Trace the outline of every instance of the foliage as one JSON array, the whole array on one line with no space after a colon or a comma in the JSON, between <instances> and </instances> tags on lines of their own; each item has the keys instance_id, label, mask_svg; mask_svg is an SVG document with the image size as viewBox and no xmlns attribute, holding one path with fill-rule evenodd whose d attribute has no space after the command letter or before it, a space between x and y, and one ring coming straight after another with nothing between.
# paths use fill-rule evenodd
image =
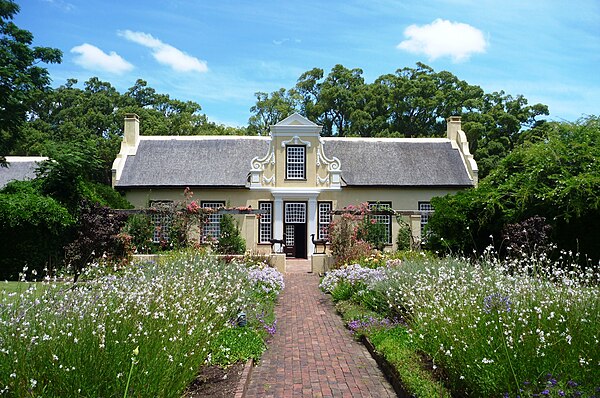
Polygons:
<instances>
[{"instance_id":1,"label":"foliage","mask_svg":"<svg viewBox=\"0 0 600 398\"><path fill-rule=\"evenodd\" d=\"M244 254L246 249L246 244L240 232L239 227L235 222L232 216L228 214L224 214L221 218L220 223L220 236L216 248L217 253L222 254Z\"/></svg>"},{"instance_id":2,"label":"foliage","mask_svg":"<svg viewBox=\"0 0 600 398\"><path fill-rule=\"evenodd\" d=\"M545 252L551 249L550 238L551 226L547 224L545 217L535 216L514 224L507 224L504 228L502 232L503 241L506 242L506 251L509 256L518 256L523 254L530 255Z\"/></svg>"},{"instance_id":3,"label":"foliage","mask_svg":"<svg viewBox=\"0 0 600 398\"><path fill-rule=\"evenodd\" d=\"M454 259L405 263L400 267L389 269L386 279L372 287L386 297L388 306L406 309L410 315L407 319L411 330L411 342L432 357L436 365L442 367L448 374L454 391L463 391L472 396L499 396L504 393L515 396L526 382L534 384L545 383L545 375L550 373L563 379L577 381L582 389L591 393L600 379L597 366L599 358L594 337L598 332L600 305L597 283L600 275L582 270L575 265L554 265L540 268L539 264L519 260L520 264L504 264L492 259L477 265ZM571 271L559 271L568 267Z\"/></svg>"},{"instance_id":4,"label":"foliage","mask_svg":"<svg viewBox=\"0 0 600 398\"><path fill-rule=\"evenodd\" d=\"M358 226L357 231L357 239L369 243L374 248L380 251L382 251L387 243L387 227L384 223L379 223L374 217L364 216Z\"/></svg>"},{"instance_id":5,"label":"foliage","mask_svg":"<svg viewBox=\"0 0 600 398\"><path fill-rule=\"evenodd\" d=\"M248 269L242 264L226 264L186 253L170 256L158 264L142 263L122 269L120 276L113 274L111 269L96 265L84 271L85 284L66 287L62 284L47 282L49 286L40 298L35 291L35 286L17 299L2 295L0 318L0 380L4 394L10 397L36 396L53 397L72 396L75 390L80 397L118 396L153 397L181 397L185 389L208 358L213 341L236 315L240 307L252 308L256 304L251 298L253 289L244 276ZM127 392L126 385L131 368L131 378Z\"/></svg>"},{"instance_id":6,"label":"foliage","mask_svg":"<svg viewBox=\"0 0 600 398\"><path fill-rule=\"evenodd\" d=\"M227 127L210 122L201 111L200 105L194 102L172 99L168 95L158 93L143 80L137 80L133 86L121 94L111 83L92 77L79 88L77 80L69 79L66 84L55 89L40 93L29 109L29 117L27 123L22 126L11 153L17 155L46 155L57 143L69 147L84 141L100 162L95 169L95 181L110 185L112 164L119 150L123 129L124 114L135 113L140 116L140 128L144 135L244 134L245 129Z\"/></svg>"},{"instance_id":7,"label":"foliage","mask_svg":"<svg viewBox=\"0 0 600 398\"><path fill-rule=\"evenodd\" d=\"M445 121L449 116L460 115L463 121L462 127L468 137L471 151L478 162L480 177L485 177L526 135L524 129L536 130L543 127L543 121L537 121L538 117L549 114L547 106L540 104L528 105L528 101L521 94L514 97L503 92L486 93L478 86L471 85L447 71L437 72L425 64L417 63L415 68L405 67L379 77L372 83L365 83L362 70L358 68L350 69L336 64L326 76L322 68L314 68L302 74L293 88L279 90L270 94L256 92L257 102L251 109L250 130L258 133L267 131L268 125L277 123L293 112L299 112L310 119L323 126L323 136L397 137L439 137L445 135L446 128Z\"/></svg>"},{"instance_id":8,"label":"foliage","mask_svg":"<svg viewBox=\"0 0 600 398\"><path fill-rule=\"evenodd\" d=\"M54 199L36 193L32 182L25 182L21 183L10 183L0 194L0 236L2 236L2 245L0 245L0 279L16 279L20 271L26 266L40 273L46 267L50 269L56 266L62 256L62 247L67 242L74 219L64 207Z\"/></svg>"},{"instance_id":9,"label":"foliage","mask_svg":"<svg viewBox=\"0 0 600 398\"><path fill-rule=\"evenodd\" d=\"M124 255L123 241L119 235L121 229L127 218L126 214L113 212L107 207L88 201L83 201L79 207L79 216L77 222L74 240L65 247L65 262L68 268L74 273L76 282L83 268L89 263L96 259L106 257L116 259Z\"/></svg>"},{"instance_id":10,"label":"foliage","mask_svg":"<svg viewBox=\"0 0 600 398\"><path fill-rule=\"evenodd\" d=\"M255 360L259 359L266 348L265 342L261 336L255 329L248 327L231 327L223 330L211 343L210 350L211 354L207 364L225 367L239 361L245 361L251 358Z\"/></svg>"},{"instance_id":11,"label":"foliage","mask_svg":"<svg viewBox=\"0 0 600 398\"><path fill-rule=\"evenodd\" d=\"M123 233L131 237L131 243L133 252L138 253L148 253L152 251L153 245L153 238L155 227L150 216L146 214L132 214L127 220L122 230Z\"/></svg>"},{"instance_id":12,"label":"foliage","mask_svg":"<svg viewBox=\"0 0 600 398\"><path fill-rule=\"evenodd\" d=\"M402 382L403 387L410 392L412 396L421 397L430 397L432 398L456 396L456 394L451 394L441 381L435 379L434 375L425 368L422 357L419 354L412 343L410 334L406 328L401 326L397 326L390 328L378 328L369 332L368 336L375 348L396 370Z\"/></svg>"},{"instance_id":13,"label":"foliage","mask_svg":"<svg viewBox=\"0 0 600 398\"><path fill-rule=\"evenodd\" d=\"M19 130L36 99L36 93L48 90L50 81L49 72L37 64L41 62L48 63L61 63L62 54L60 50L46 47L31 47L33 40L32 33L16 26L12 21L21 8L13 0L0 0L0 165L5 163L4 155L9 154L19 135Z\"/></svg>"},{"instance_id":14,"label":"foliage","mask_svg":"<svg viewBox=\"0 0 600 398\"><path fill-rule=\"evenodd\" d=\"M585 253L595 261L600 260L600 247L596 244L600 236L600 176L600 121L598 117L589 117L576 123L548 123L544 137L534 139L519 146L499 164L492 174L480 182L479 188L461 192L456 195L432 199L432 204L436 210L427 225L431 233L430 242L432 249L470 252L475 249L482 250L489 242L490 234L499 242L504 225L517 223L534 216L544 217L552 228L551 239L561 248Z\"/></svg>"},{"instance_id":15,"label":"foliage","mask_svg":"<svg viewBox=\"0 0 600 398\"><path fill-rule=\"evenodd\" d=\"M396 241L397 249L399 251L404 251L412 249L413 246L412 241L413 240L412 236L412 232L409 224L399 218L398 222L399 226L399 230Z\"/></svg>"}]
</instances>

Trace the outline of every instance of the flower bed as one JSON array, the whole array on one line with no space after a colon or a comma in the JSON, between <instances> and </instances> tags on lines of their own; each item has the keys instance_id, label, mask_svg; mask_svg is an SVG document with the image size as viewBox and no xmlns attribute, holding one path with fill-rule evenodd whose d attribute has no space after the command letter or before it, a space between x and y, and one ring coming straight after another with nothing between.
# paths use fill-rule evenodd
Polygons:
<instances>
[{"instance_id":1,"label":"flower bed","mask_svg":"<svg viewBox=\"0 0 600 398\"><path fill-rule=\"evenodd\" d=\"M409 347L413 353L424 352L431 363L431 370L441 371L446 384L454 395L485 396L595 396L600 386L600 351L597 346L600 336L600 292L597 273L582 270L573 265L547 268L548 273L522 263L520 268L511 263L510 270L498 262L489 261L474 265L466 261L453 259L433 260L407 260L398 266L381 268L386 276L374 282L355 284L339 275L333 285L324 279L324 287L338 300L349 300L353 305L341 305L346 321L361 334L373 338L376 348L390 351L394 347ZM407 323L406 327L385 325L401 316ZM355 268L344 272L349 276L368 271ZM389 332L399 328L407 333ZM395 335L405 336L401 343ZM357 306L365 312L363 316Z\"/></svg>"},{"instance_id":2,"label":"flower bed","mask_svg":"<svg viewBox=\"0 0 600 398\"><path fill-rule=\"evenodd\" d=\"M63 284L50 284L41 296L32 288L18 297L3 296L0 306L0 391L7 396L33 396L56 397L73 396L92 397L105 396L180 397L201 366L217 357L219 365L258 356L264 349L264 340L269 334L264 325L273 326L274 299L279 290L275 288L270 296L264 294L262 285L249 278L249 269L244 263L233 261L226 264L214 259L179 253L161 261L159 265L148 262L127 267L118 274L110 273L103 267L92 267L80 278L84 283L67 287ZM247 327L238 326L240 313L246 311ZM239 344L240 340L255 342L252 347ZM244 352L236 352L235 344Z\"/></svg>"}]
</instances>

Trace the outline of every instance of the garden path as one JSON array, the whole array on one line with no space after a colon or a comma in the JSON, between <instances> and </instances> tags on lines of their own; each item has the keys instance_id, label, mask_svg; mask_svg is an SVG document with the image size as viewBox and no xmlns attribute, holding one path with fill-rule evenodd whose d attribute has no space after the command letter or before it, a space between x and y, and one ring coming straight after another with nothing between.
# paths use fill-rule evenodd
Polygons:
<instances>
[{"instance_id":1,"label":"garden path","mask_svg":"<svg viewBox=\"0 0 600 398\"><path fill-rule=\"evenodd\" d=\"M364 346L354 340L335 310L330 298L318 289L319 277L307 272L311 266L297 260L288 263L287 271L284 277L286 286L280 296L276 311L278 329L257 367L253 371L245 397L395 397L396 394L379 369L375 361Z\"/></svg>"}]
</instances>

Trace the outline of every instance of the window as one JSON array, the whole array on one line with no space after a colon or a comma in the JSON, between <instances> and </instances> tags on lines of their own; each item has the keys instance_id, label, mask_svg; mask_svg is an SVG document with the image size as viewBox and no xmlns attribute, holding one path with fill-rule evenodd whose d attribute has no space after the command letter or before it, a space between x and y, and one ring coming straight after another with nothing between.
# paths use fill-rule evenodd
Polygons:
<instances>
[{"instance_id":1,"label":"window","mask_svg":"<svg viewBox=\"0 0 600 398\"><path fill-rule=\"evenodd\" d=\"M430 203L430 202L418 202L419 210L421 213L421 238L425 237L424 230L425 226L427 223L431 214L432 214L434 209Z\"/></svg>"},{"instance_id":2,"label":"window","mask_svg":"<svg viewBox=\"0 0 600 398\"><path fill-rule=\"evenodd\" d=\"M150 201L149 206L155 210L150 213L150 217L154 226L152 242L157 243L168 241L169 228L172 220L171 209L174 201L166 200L156 200L154 201Z\"/></svg>"},{"instance_id":3,"label":"window","mask_svg":"<svg viewBox=\"0 0 600 398\"><path fill-rule=\"evenodd\" d=\"M289 202L285 204L285 223L306 223L306 203L302 202Z\"/></svg>"},{"instance_id":4,"label":"window","mask_svg":"<svg viewBox=\"0 0 600 398\"><path fill-rule=\"evenodd\" d=\"M265 210L267 213L260 214L259 223L259 243L268 243L272 238L272 216L273 206L272 202L259 202L259 210Z\"/></svg>"},{"instance_id":5,"label":"window","mask_svg":"<svg viewBox=\"0 0 600 398\"><path fill-rule=\"evenodd\" d=\"M223 216L215 213L212 213L207 216L205 224L203 230L203 235L206 237L220 238L220 222L222 217ZM217 209L225 207L225 201L201 201L201 207L206 208L210 208Z\"/></svg>"},{"instance_id":6,"label":"window","mask_svg":"<svg viewBox=\"0 0 600 398\"><path fill-rule=\"evenodd\" d=\"M391 215L372 215L371 218L377 221L377 222L386 226L386 240L387 244L392 244L392 230ZM379 208L392 209L392 202L369 202L369 208L371 209L375 208Z\"/></svg>"},{"instance_id":7,"label":"window","mask_svg":"<svg viewBox=\"0 0 600 398\"><path fill-rule=\"evenodd\" d=\"M318 202L318 239L329 239L329 230L331 218L332 202Z\"/></svg>"},{"instance_id":8,"label":"window","mask_svg":"<svg viewBox=\"0 0 600 398\"><path fill-rule=\"evenodd\" d=\"M290 179L305 180L305 146L286 146L286 179Z\"/></svg>"}]
</instances>

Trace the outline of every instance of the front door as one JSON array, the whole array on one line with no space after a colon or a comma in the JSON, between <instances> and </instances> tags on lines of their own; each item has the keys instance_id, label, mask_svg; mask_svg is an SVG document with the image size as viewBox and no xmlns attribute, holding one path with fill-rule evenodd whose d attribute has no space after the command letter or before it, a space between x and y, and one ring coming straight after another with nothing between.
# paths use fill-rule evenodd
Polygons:
<instances>
[{"instance_id":1,"label":"front door","mask_svg":"<svg viewBox=\"0 0 600 398\"><path fill-rule=\"evenodd\" d=\"M286 255L290 257L301 258L307 258L307 206L306 202L284 202L284 230L286 241Z\"/></svg>"}]
</instances>

